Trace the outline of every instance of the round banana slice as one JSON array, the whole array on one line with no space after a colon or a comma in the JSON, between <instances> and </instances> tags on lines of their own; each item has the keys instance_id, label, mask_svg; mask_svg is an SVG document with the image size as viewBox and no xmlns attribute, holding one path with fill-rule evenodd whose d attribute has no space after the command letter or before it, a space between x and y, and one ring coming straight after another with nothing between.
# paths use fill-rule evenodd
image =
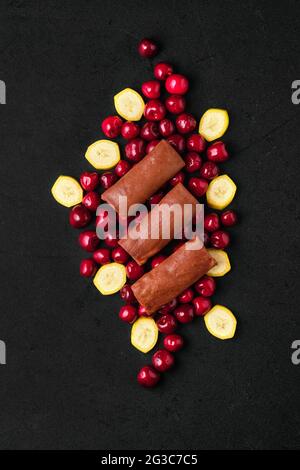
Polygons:
<instances>
[{"instance_id":1,"label":"round banana slice","mask_svg":"<svg viewBox=\"0 0 300 470\"><path fill-rule=\"evenodd\" d=\"M143 99L139 93L134 90L130 88L126 88L114 96L114 102L117 113L126 120L131 121L139 121L143 114L145 105Z\"/></svg>"},{"instance_id":2,"label":"round banana slice","mask_svg":"<svg viewBox=\"0 0 300 470\"><path fill-rule=\"evenodd\" d=\"M115 166L119 162L120 158L120 153L118 144L109 140L103 139L92 143L88 148L86 152L85 157L94 168L101 170L109 169Z\"/></svg>"},{"instance_id":3,"label":"round banana slice","mask_svg":"<svg viewBox=\"0 0 300 470\"><path fill-rule=\"evenodd\" d=\"M236 330L237 321L234 315L229 309L224 306L220 305L215 305L204 317L206 327L211 334L216 337L222 340L233 338Z\"/></svg>"},{"instance_id":4,"label":"round banana slice","mask_svg":"<svg viewBox=\"0 0 300 470\"><path fill-rule=\"evenodd\" d=\"M144 353L149 352L155 345L157 341L158 337L158 329L156 324L153 318L144 317L140 317L133 325L131 331L131 343L135 348Z\"/></svg>"},{"instance_id":5,"label":"round banana slice","mask_svg":"<svg viewBox=\"0 0 300 470\"><path fill-rule=\"evenodd\" d=\"M117 263L111 263L102 266L98 271L95 276L93 280L94 284L101 294L106 295L110 295L115 293L119 291L123 287L126 282L126 271L125 267L121 264Z\"/></svg>"},{"instance_id":6,"label":"round banana slice","mask_svg":"<svg viewBox=\"0 0 300 470\"><path fill-rule=\"evenodd\" d=\"M213 179L210 183L207 190L206 195L208 205L212 208L216 209L221 210L228 206L234 198L237 188L235 184L231 178L227 175L222 175Z\"/></svg>"},{"instance_id":7,"label":"round banana slice","mask_svg":"<svg viewBox=\"0 0 300 470\"><path fill-rule=\"evenodd\" d=\"M199 133L209 142L217 139L221 137L226 131L228 127L229 123L229 118L228 113L226 110L215 108L211 108L204 113L200 120L199 127Z\"/></svg>"},{"instance_id":8,"label":"round banana slice","mask_svg":"<svg viewBox=\"0 0 300 470\"><path fill-rule=\"evenodd\" d=\"M83 197L83 191L79 183L73 178L69 176L65 176L61 175L57 179L51 189L51 192L55 200L60 204L66 207L71 207L81 202Z\"/></svg>"},{"instance_id":9,"label":"round banana slice","mask_svg":"<svg viewBox=\"0 0 300 470\"><path fill-rule=\"evenodd\" d=\"M215 260L217 264L207 272L207 275L214 277L219 277L223 276L228 273L231 269L231 266L229 258L226 252L222 250L218 249L206 249L209 253Z\"/></svg>"}]
</instances>

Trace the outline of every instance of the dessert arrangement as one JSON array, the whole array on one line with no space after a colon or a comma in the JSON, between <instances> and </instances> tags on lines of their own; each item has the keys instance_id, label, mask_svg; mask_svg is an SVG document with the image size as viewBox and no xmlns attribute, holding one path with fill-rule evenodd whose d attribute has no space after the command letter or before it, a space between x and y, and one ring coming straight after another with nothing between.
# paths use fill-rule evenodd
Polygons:
<instances>
[{"instance_id":1,"label":"dessert arrangement","mask_svg":"<svg viewBox=\"0 0 300 470\"><path fill-rule=\"evenodd\" d=\"M211 302L216 289L216 278L226 274L232 269L226 250L230 242L229 229L237 223L237 216L234 210L228 208L236 193L236 185L220 166L229 158L225 143L220 140L228 128L229 118L227 110L212 108L203 113L198 125L196 117L186 111L186 94L189 89L189 78L174 71L172 65L166 62L159 62L154 65L153 78L143 84L138 91L128 87L114 95L114 105L117 114L106 117L100 127L105 137L88 146L85 157L94 170L82 173L78 181L70 176L59 175L50 191L57 202L70 209L69 222L72 227L81 230L78 239L79 245L87 254L80 264L80 276L92 279L94 285L103 296L119 293L124 303L119 312L119 318L131 327L131 345L143 353L148 353L159 344L151 359L151 364L143 366L137 374L137 380L143 387L154 387L164 373L175 365L175 353L184 347L183 326L201 316L209 333L222 340L234 338L237 321L230 308ZM191 239L185 239L175 226L174 213L170 214L170 231L167 238L161 236L162 223L167 215L164 211L176 205L181 209L188 203L191 208L189 223L193 224L198 203L205 204L204 237L195 236ZM145 204L150 210L144 217L136 217L133 229L130 218L121 214L121 202L125 197L128 207L137 204ZM110 212L100 206L104 202L113 208L118 217L118 234L126 225L128 232L124 238L108 231ZM137 47L141 57L151 59L158 54L156 42L144 38ZM103 241L98 236L98 227L106 233ZM136 229L147 236L136 237ZM113 140L122 138L124 146ZM152 231L157 233L158 237L151 237Z\"/></svg>"}]
</instances>

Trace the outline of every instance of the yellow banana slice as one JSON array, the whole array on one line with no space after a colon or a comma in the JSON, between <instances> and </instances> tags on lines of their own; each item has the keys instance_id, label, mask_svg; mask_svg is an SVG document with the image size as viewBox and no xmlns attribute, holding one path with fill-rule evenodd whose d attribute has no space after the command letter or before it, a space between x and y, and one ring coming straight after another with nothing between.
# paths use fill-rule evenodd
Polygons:
<instances>
[{"instance_id":1,"label":"yellow banana slice","mask_svg":"<svg viewBox=\"0 0 300 470\"><path fill-rule=\"evenodd\" d=\"M69 176L65 176L61 175L57 179L51 189L51 192L55 200L60 204L66 207L71 207L81 202L83 197L83 191L79 183L73 178Z\"/></svg>"},{"instance_id":2,"label":"yellow banana slice","mask_svg":"<svg viewBox=\"0 0 300 470\"><path fill-rule=\"evenodd\" d=\"M219 277L223 276L228 273L231 269L231 266L229 258L226 252L222 250L218 249L207 249L210 255L214 258L217 263L216 265L207 272L207 275L214 277Z\"/></svg>"},{"instance_id":3,"label":"yellow banana slice","mask_svg":"<svg viewBox=\"0 0 300 470\"><path fill-rule=\"evenodd\" d=\"M134 90L130 88L126 88L114 96L114 102L117 113L126 120L131 121L139 121L143 114L145 105L143 99L139 93Z\"/></svg>"},{"instance_id":4,"label":"yellow banana slice","mask_svg":"<svg viewBox=\"0 0 300 470\"><path fill-rule=\"evenodd\" d=\"M85 157L94 168L101 170L109 169L115 166L119 162L120 158L120 153L118 144L109 140L103 139L92 143L88 148L86 152Z\"/></svg>"},{"instance_id":5,"label":"yellow banana slice","mask_svg":"<svg viewBox=\"0 0 300 470\"><path fill-rule=\"evenodd\" d=\"M230 204L234 197L237 189L236 185L231 178L227 175L222 175L213 179L210 183L207 190L206 194L207 202L210 207L215 209L222 210Z\"/></svg>"},{"instance_id":6,"label":"yellow banana slice","mask_svg":"<svg viewBox=\"0 0 300 470\"><path fill-rule=\"evenodd\" d=\"M231 311L227 308L221 305L215 305L204 317L205 324L208 331L214 336L222 340L229 339L233 337L235 333L236 329L237 321L235 317Z\"/></svg>"},{"instance_id":7,"label":"yellow banana slice","mask_svg":"<svg viewBox=\"0 0 300 470\"><path fill-rule=\"evenodd\" d=\"M226 110L215 108L211 108L204 113L200 120L199 127L199 133L209 142L217 139L221 137L226 131L228 127L229 123L229 118L228 113Z\"/></svg>"},{"instance_id":8,"label":"yellow banana slice","mask_svg":"<svg viewBox=\"0 0 300 470\"><path fill-rule=\"evenodd\" d=\"M93 280L94 284L101 294L106 295L110 295L115 293L119 291L123 287L126 282L126 271L125 267L121 264L117 263L111 263L102 266L98 271L95 276Z\"/></svg>"},{"instance_id":9,"label":"yellow banana slice","mask_svg":"<svg viewBox=\"0 0 300 470\"><path fill-rule=\"evenodd\" d=\"M158 337L158 329L156 324L153 318L141 317L133 324L131 331L131 343L135 348L144 353L149 352L155 345L157 341Z\"/></svg>"}]
</instances>

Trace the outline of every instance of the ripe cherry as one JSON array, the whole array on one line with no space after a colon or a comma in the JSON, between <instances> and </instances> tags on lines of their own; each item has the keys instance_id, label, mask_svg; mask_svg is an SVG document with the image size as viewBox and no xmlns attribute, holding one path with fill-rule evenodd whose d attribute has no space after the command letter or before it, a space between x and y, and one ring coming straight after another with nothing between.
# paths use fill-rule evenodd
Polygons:
<instances>
[{"instance_id":1,"label":"ripe cherry","mask_svg":"<svg viewBox=\"0 0 300 470\"><path fill-rule=\"evenodd\" d=\"M164 313L166 314L162 314L157 318L156 322L158 329L161 333L167 334L171 334L172 333L176 330L177 326L177 322L175 318L170 314L168 313Z\"/></svg>"},{"instance_id":2,"label":"ripe cherry","mask_svg":"<svg viewBox=\"0 0 300 470\"><path fill-rule=\"evenodd\" d=\"M124 139L129 140L136 138L139 134L140 130L140 128L138 124L134 122L126 121L122 126L121 130L121 134Z\"/></svg>"},{"instance_id":3,"label":"ripe cherry","mask_svg":"<svg viewBox=\"0 0 300 470\"><path fill-rule=\"evenodd\" d=\"M158 121L162 120L165 116L166 112L166 108L162 102L156 99L152 99L146 103L144 110L144 115L147 120L152 121Z\"/></svg>"},{"instance_id":4,"label":"ripe cherry","mask_svg":"<svg viewBox=\"0 0 300 470\"><path fill-rule=\"evenodd\" d=\"M217 165L213 162L209 161L206 161L202 166L200 170L200 174L202 177L207 179L210 180L214 178L219 175L219 169Z\"/></svg>"},{"instance_id":5,"label":"ripe cherry","mask_svg":"<svg viewBox=\"0 0 300 470\"><path fill-rule=\"evenodd\" d=\"M194 286L197 292L202 296L206 297L210 297L214 294L216 287L216 283L214 278L210 276L204 276L196 282Z\"/></svg>"},{"instance_id":6,"label":"ripe cherry","mask_svg":"<svg viewBox=\"0 0 300 470\"><path fill-rule=\"evenodd\" d=\"M138 311L138 316L148 316L148 315L144 306L140 305L139 304Z\"/></svg>"},{"instance_id":7,"label":"ripe cherry","mask_svg":"<svg viewBox=\"0 0 300 470\"><path fill-rule=\"evenodd\" d=\"M219 249L224 249L229 245L230 241L230 237L228 233L222 230L218 230L218 231L213 232L210 238L210 242L213 247Z\"/></svg>"},{"instance_id":8,"label":"ripe cherry","mask_svg":"<svg viewBox=\"0 0 300 470\"><path fill-rule=\"evenodd\" d=\"M118 247L114 248L111 254L113 261L121 264L125 264L128 261L129 257L128 253L120 246L116 246Z\"/></svg>"},{"instance_id":9,"label":"ripe cherry","mask_svg":"<svg viewBox=\"0 0 300 470\"><path fill-rule=\"evenodd\" d=\"M95 251L96 248L99 243L99 239L95 231L85 231L80 233L79 238L78 240L81 247L83 249L86 251L91 252Z\"/></svg>"},{"instance_id":10,"label":"ripe cherry","mask_svg":"<svg viewBox=\"0 0 300 470\"><path fill-rule=\"evenodd\" d=\"M140 370L137 376L137 380L139 384L143 386L143 387L150 388L154 387L158 382L160 378L160 373L151 366L145 366L140 369Z\"/></svg>"},{"instance_id":11,"label":"ripe cherry","mask_svg":"<svg viewBox=\"0 0 300 470\"><path fill-rule=\"evenodd\" d=\"M95 262L102 265L110 263L110 250L106 248L100 248L93 252L93 258Z\"/></svg>"},{"instance_id":12,"label":"ripe cherry","mask_svg":"<svg viewBox=\"0 0 300 470\"><path fill-rule=\"evenodd\" d=\"M100 195L94 191L89 191L84 197L82 201L82 204L88 209L93 212L95 212L97 209L101 201Z\"/></svg>"},{"instance_id":13,"label":"ripe cherry","mask_svg":"<svg viewBox=\"0 0 300 470\"><path fill-rule=\"evenodd\" d=\"M142 92L145 97L149 99L155 99L159 98L160 94L160 89L161 85L160 82L159 82L155 80L151 80L151 81L144 82L142 85Z\"/></svg>"},{"instance_id":14,"label":"ripe cherry","mask_svg":"<svg viewBox=\"0 0 300 470\"><path fill-rule=\"evenodd\" d=\"M120 160L116 166L114 170L116 174L119 178L123 177L131 168L131 164L125 160Z\"/></svg>"},{"instance_id":15,"label":"ripe cherry","mask_svg":"<svg viewBox=\"0 0 300 470\"><path fill-rule=\"evenodd\" d=\"M213 232L219 229L220 225L219 217L217 213L209 213L211 214L206 214L204 217L204 226L205 230L209 232Z\"/></svg>"},{"instance_id":16,"label":"ripe cherry","mask_svg":"<svg viewBox=\"0 0 300 470\"><path fill-rule=\"evenodd\" d=\"M178 302L183 304L188 303L189 303L193 300L194 296L194 292L192 288L186 288L178 297Z\"/></svg>"},{"instance_id":17,"label":"ripe cherry","mask_svg":"<svg viewBox=\"0 0 300 470\"><path fill-rule=\"evenodd\" d=\"M185 109L186 105L186 101L184 97L179 95L171 95L165 99L165 105L168 111L172 114L178 114L182 113Z\"/></svg>"},{"instance_id":18,"label":"ripe cherry","mask_svg":"<svg viewBox=\"0 0 300 470\"><path fill-rule=\"evenodd\" d=\"M203 316L211 309L212 305L210 298L198 296L199 297L194 298L193 301L194 308L194 312L196 316Z\"/></svg>"},{"instance_id":19,"label":"ripe cherry","mask_svg":"<svg viewBox=\"0 0 300 470\"><path fill-rule=\"evenodd\" d=\"M111 187L117 180L118 179L116 174L108 171L109 172L105 172L100 176L100 180L101 186L105 189L107 189Z\"/></svg>"},{"instance_id":20,"label":"ripe cherry","mask_svg":"<svg viewBox=\"0 0 300 470\"><path fill-rule=\"evenodd\" d=\"M137 316L137 310L134 306L130 305L125 305L120 308L119 314L119 318L123 321L130 324L134 322L136 320Z\"/></svg>"},{"instance_id":21,"label":"ripe cherry","mask_svg":"<svg viewBox=\"0 0 300 470\"><path fill-rule=\"evenodd\" d=\"M183 113L176 117L176 126L178 131L182 134L186 134L191 132L195 130L197 124L196 120L191 114L187 113Z\"/></svg>"},{"instance_id":22,"label":"ripe cherry","mask_svg":"<svg viewBox=\"0 0 300 470\"><path fill-rule=\"evenodd\" d=\"M185 140L183 136L179 134L173 134L167 138L168 143L174 147L177 152L182 153L184 152L185 148Z\"/></svg>"},{"instance_id":23,"label":"ripe cherry","mask_svg":"<svg viewBox=\"0 0 300 470\"><path fill-rule=\"evenodd\" d=\"M120 135L121 130L123 123L122 119L118 116L109 116L103 120L101 125L103 133L108 137L112 139L113 139Z\"/></svg>"},{"instance_id":24,"label":"ripe cherry","mask_svg":"<svg viewBox=\"0 0 300 470\"><path fill-rule=\"evenodd\" d=\"M169 180L171 186L175 186L180 183L184 184L185 174L181 171L180 171Z\"/></svg>"},{"instance_id":25,"label":"ripe cherry","mask_svg":"<svg viewBox=\"0 0 300 470\"><path fill-rule=\"evenodd\" d=\"M87 225L88 225L91 220L91 212L83 205L82 204L78 204L71 209L69 215L69 222L72 227L77 228L81 228Z\"/></svg>"},{"instance_id":26,"label":"ripe cherry","mask_svg":"<svg viewBox=\"0 0 300 470\"><path fill-rule=\"evenodd\" d=\"M155 257L154 257L151 262L151 265L152 269L153 269L163 262L167 257L168 256L163 255L159 255Z\"/></svg>"},{"instance_id":27,"label":"ripe cherry","mask_svg":"<svg viewBox=\"0 0 300 470\"><path fill-rule=\"evenodd\" d=\"M190 304L181 304L183 305L179 305L174 311L174 314L177 320L181 323L188 323L192 321L194 317L194 313L193 306Z\"/></svg>"},{"instance_id":28,"label":"ripe cherry","mask_svg":"<svg viewBox=\"0 0 300 470\"><path fill-rule=\"evenodd\" d=\"M234 226L237 222L237 214L232 210L227 210L221 214L221 221L224 226Z\"/></svg>"},{"instance_id":29,"label":"ripe cherry","mask_svg":"<svg viewBox=\"0 0 300 470\"><path fill-rule=\"evenodd\" d=\"M202 160L198 153L191 151L192 152L188 152L185 157L185 168L187 172L192 173L197 171L201 168L202 162Z\"/></svg>"},{"instance_id":30,"label":"ripe cherry","mask_svg":"<svg viewBox=\"0 0 300 470\"><path fill-rule=\"evenodd\" d=\"M83 259L80 264L80 275L84 277L93 277L96 272L96 265L93 259L87 258L89 259Z\"/></svg>"},{"instance_id":31,"label":"ripe cherry","mask_svg":"<svg viewBox=\"0 0 300 470\"><path fill-rule=\"evenodd\" d=\"M130 285L129 284L125 284L121 289L120 291L120 295L121 299L127 303L127 304L131 304L136 302L136 299L134 295Z\"/></svg>"},{"instance_id":32,"label":"ripe cherry","mask_svg":"<svg viewBox=\"0 0 300 470\"><path fill-rule=\"evenodd\" d=\"M156 122L146 122L141 129L140 133L140 137L147 141L151 141L156 139L160 135L158 126Z\"/></svg>"},{"instance_id":33,"label":"ripe cherry","mask_svg":"<svg viewBox=\"0 0 300 470\"><path fill-rule=\"evenodd\" d=\"M87 191L93 191L99 184L99 176L97 172L85 172L81 174L80 179L80 183L83 189Z\"/></svg>"},{"instance_id":34,"label":"ripe cherry","mask_svg":"<svg viewBox=\"0 0 300 470\"><path fill-rule=\"evenodd\" d=\"M147 58L151 58L158 54L158 47L156 43L152 40L147 38L143 38L140 42L138 46L138 51L141 57Z\"/></svg>"},{"instance_id":35,"label":"ripe cherry","mask_svg":"<svg viewBox=\"0 0 300 470\"><path fill-rule=\"evenodd\" d=\"M156 370L160 372L164 372L170 369L174 364L174 358L172 354L168 351L164 349L160 349L153 354L152 359L152 363Z\"/></svg>"},{"instance_id":36,"label":"ripe cherry","mask_svg":"<svg viewBox=\"0 0 300 470\"><path fill-rule=\"evenodd\" d=\"M150 153L156 146L156 145L161 141L156 139L151 141L147 144L146 149L146 154Z\"/></svg>"},{"instance_id":37,"label":"ripe cherry","mask_svg":"<svg viewBox=\"0 0 300 470\"><path fill-rule=\"evenodd\" d=\"M187 148L187 150L192 151L198 152L200 153L204 151L205 149L206 143L203 137L199 134L191 134L187 139L187 144L186 142Z\"/></svg>"},{"instance_id":38,"label":"ripe cherry","mask_svg":"<svg viewBox=\"0 0 300 470\"><path fill-rule=\"evenodd\" d=\"M155 205L159 203L162 198L163 198L164 194L162 191L159 192L153 195L149 198L149 201L148 199L150 205Z\"/></svg>"},{"instance_id":39,"label":"ripe cherry","mask_svg":"<svg viewBox=\"0 0 300 470\"><path fill-rule=\"evenodd\" d=\"M108 232L105 236L104 240L106 245L110 248L115 248L119 246L118 243L118 238L114 235Z\"/></svg>"},{"instance_id":40,"label":"ripe cherry","mask_svg":"<svg viewBox=\"0 0 300 470\"><path fill-rule=\"evenodd\" d=\"M139 162L144 156L146 152L146 148L144 140L140 138L136 138L136 139L131 140L127 143L125 147L125 151L126 157L130 160L134 162Z\"/></svg>"},{"instance_id":41,"label":"ripe cherry","mask_svg":"<svg viewBox=\"0 0 300 470\"><path fill-rule=\"evenodd\" d=\"M180 74L173 74L168 77L167 78L165 84L166 90L171 94L183 95L187 92L189 87L189 83L188 79L184 76Z\"/></svg>"},{"instance_id":42,"label":"ripe cherry","mask_svg":"<svg viewBox=\"0 0 300 470\"><path fill-rule=\"evenodd\" d=\"M159 313L163 314L172 312L176 307L178 302L176 298L175 298L171 300L171 301L164 305L159 309Z\"/></svg>"},{"instance_id":43,"label":"ripe cherry","mask_svg":"<svg viewBox=\"0 0 300 470\"><path fill-rule=\"evenodd\" d=\"M227 160L228 160L229 156L224 143L220 141L218 141L209 146L207 150L207 156L208 160L215 162L223 162Z\"/></svg>"},{"instance_id":44,"label":"ripe cherry","mask_svg":"<svg viewBox=\"0 0 300 470\"><path fill-rule=\"evenodd\" d=\"M168 137L174 133L175 131L175 126L173 122L169 119L165 118L159 122L159 128L160 134L164 137Z\"/></svg>"},{"instance_id":45,"label":"ripe cherry","mask_svg":"<svg viewBox=\"0 0 300 470\"><path fill-rule=\"evenodd\" d=\"M173 73L173 68L170 64L165 62L161 62L161 63L156 64L154 68L154 75L156 79L160 80L164 80Z\"/></svg>"},{"instance_id":46,"label":"ripe cherry","mask_svg":"<svg viewBox=\"0 0 300 470\"><path fill-rule=\"evenodd\" d=\"M128 262L128 263L126 266L126 271L128 279L132 280L130 281L135 281L141 277L144 273L144 268L136 263L136 261L132 260Z\"/></svg>"},{"instance_id":47,"label":"ripe cherry","mask_svg":"<svg viewBox=\"0 0 300 470\"><path fill-rule=\"evenodd\" d=\"M194 195L194 196L199 197L203 196L206 192L208 187L208 183L206 179L193 177L189 180L188 185L188 186L190 190Z\"/></svg>"},{"instance_id":48,"label":"ripe cherry","mask_svg":"<svg viewBox=\"0 0 300 470\"><path fill-rule=\"evenodd\" d=\"M163 341L164 348L171 352L175 352L180 350L183 347L184 343L182 336L181 336L177 334L172 334L166 336Z\"/></svg>"}]
</instances>

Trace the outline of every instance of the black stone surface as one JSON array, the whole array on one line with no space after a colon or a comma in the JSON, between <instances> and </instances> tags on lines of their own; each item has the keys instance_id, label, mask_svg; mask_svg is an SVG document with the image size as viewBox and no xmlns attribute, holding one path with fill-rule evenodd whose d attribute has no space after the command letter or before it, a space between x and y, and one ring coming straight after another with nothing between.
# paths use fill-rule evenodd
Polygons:
<instances>
[{"instance_id":1,"label":"black stone surface","mask_svg":"<svg viewBox=\"0 0 300 470\"><path fill-rule=\"evenodd\" d=\"M0 2L0 77L7 85L7 105L0 105L1 161L0 166L1 280L0 338L7 344L7 365L0 365L0 448L5 449L273 449L300 448L300 367L291 363L291 342L300 338L299 303L299 247L300 107L291 103L291 82L300 78L300 2L178 1L125 2L117 1L16 1ZM152 63L139 57L136 51L137 42L146 35L158 39L162 51L154 62L167 59L192 80L187 106L199 118L208 107L225 107L230 111L231 125L224 139L231 149L232 159L223 167L238 184L238 194L232 206L240 213L241 222L234 232L231 253L233 271L220 281L214 300L231 308L238 317L237 338L228 342L218 341L208 334L200 319L183 329L188 345L178 356L178 365L154 391L143 390L135 382L136 371L145 363L145 357L129 346L130 329L118 320L119 297L102 298L90 282L78 277L78 266L83 254L76 243L77 233L68 226L68 211L56 204L49 191L58 174L77 175L91 168L84 158L86 146L100 137L100 119L114 112L113 95L126 86L139 87L142 81L151 77Z\"/></svg>"}]
</instances>

